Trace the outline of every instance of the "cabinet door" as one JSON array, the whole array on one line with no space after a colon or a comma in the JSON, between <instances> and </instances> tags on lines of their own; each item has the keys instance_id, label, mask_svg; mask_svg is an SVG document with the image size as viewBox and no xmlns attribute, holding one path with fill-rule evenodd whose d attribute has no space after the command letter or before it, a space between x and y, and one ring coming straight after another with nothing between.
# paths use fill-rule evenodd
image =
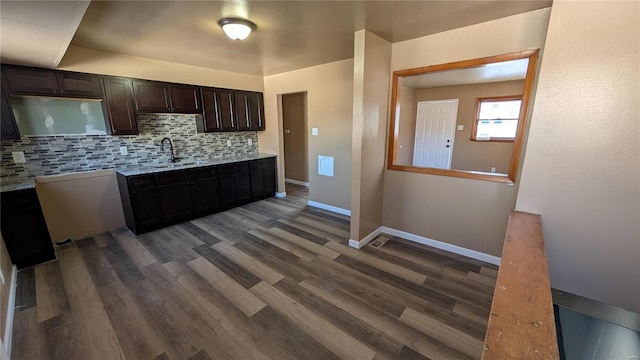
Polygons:
<instances>
[{"instance_id":1,"label":"cabinet door","mask_svg":"<svg viewBox=\"0 0 640 360\"><path fill-rule=\"evenodd\" d=\"M264 183L264 169L261 168L257 169L251 169L251 189L253 198L259 198L263 197L265 190Z\"/></svg>"},{"instance_id":2,"label":"cabinet door","mask_svg":"<svg viewBox=\"0 0 640 360\"><path fill-rule=\"evenodd\" d=\"M14 116L5 93L0 95L1 104L0 123L0 139L5 140L14 139L18 139L20 138L17 126L15 122Z\"/></svg>"},{"instance_id":3,"label":"cabinet door","mask_svg":"<svg viewBox=\"0 0 640 360\"><path fill-rule=\"evenodd\" d=\"M103 77L105 100L103 104L110 125L111 131L113 135L134 135L138 134L135 111L133 101L133 93L131 80L126 78Z\"/></svg>"},{"instance_id":4,"label":"cabinet door","mask_svg":"<svg viewBox=\"0 0 640 360\"><path fill-rule=\"evenodd\" d=\"M220 195L221 203L223 207L230 207L234 205L236 201L236 194L235 173L229 174L222 174L219 176L220 186Z\"/></svg>"},{"instance_id":5,"label":"cabinet door","mask_svg":"<svg viewBox=\"0 0 640 360\"><path fill-rule=\"evenodd\" d=\"M160 185L157 187L163 219L165 224L178 222L187 219L191 217L192 209L191 196L189 190L189 182L180 182L178 183L164 185Z\"/></svg>"},{"instance_id":6,"label":"cabinet door","mask_svg":"<svg viewBox=\"0 0 640 360\"><path fill-rule=\"evenodd\" d=\"M3 238L12 261L19 269L56 258L51 240L35 189L27 189L2 193L2 209L1 229Z\"/></svg>"},{"instance_id":7,"label":"cabinet door","mask_svg":"<svg viewBox=\"0 0 640 360\"><path fill-rule=\"evenodd\" d=\"M218 178L207 178L209 179L196 180L190 183L190 192L192 201L194 216L200 216L210 214L218 210L221 206Z\"/></svg>"},{"instance_id":8,"label":"cabinet door","mask_svg":"<svg viewBox=\"0 0 640 360\"><path fill-rule=\"evenodd\" d=\"M202 111L200 103L199 89L197 86L174 84L169 84L169 91L171 103L171 111L177 113L201 113Z\"/></svg>"},{"instance_id":9,"label":"cabinet door","mask_svg":"<svg viewBox=\"0 0 640 360\"><path fill-rule=\"evenodd\" d=\"M11 93L36 94L47 95L57 95L59 91L58 87L56 74L53 70L32 68L19 68L7 67L2 69L6 78L7 90Z\"/></svg>"},{"instance_id":10,"label":"cabinet door","mask_svg":"<svg viewBox=\"0 0 640 360\"><path fill-rule=\"evenodd\" d=\"M250 200L252 195L251 190L251 177L249 171L242 171L244 172L239 172L235 174L236 193L236 200L241 203L244 203Z\"/></svg>"},{"instance_id":11,"label":"cabinet door","mask_svg":"<svg viewBox=\"0 0 640 360\"><path fill-rule=\"evenodd\" d=\"M268 166L263 169L264 183L264 196L267 197L274 196L276 192L277 185L276 184L276 175L275 160L271 161L275 166Z\"/></svg>"},{"instance_id":12,"label":"cabinet door","mask_svg":"<svg viewBox=\"0 0 640 360\"><path fill-rule=\"evenodd\" d=\"M159 227L162 223L162 214L160 208L160 204L156 188L153 187L149 188L131 190L131 203L134 214L136 229L136 233L140 233Z\"/></svg>"},{"instance_id":13,"label":"cabinet door","mask_svg":"<svg viewBox=\"0 0 640 360\"><path fill-rule=\"evenodd\" d=\"M265 129L264 120L263 93L240 91L234 91L236 109L238 125L238 130L245 131L257 131Z\"/></svg>"},{"instance_id":14,"label":"cabinet door","mask_svg":"<svg viewBox=\"0 0 640 360\"><path fill-rule=\"evenodd\" d=\"M170 112L169 84L160 82L140 80L133 80L133 88L136 110L138 112L147 112L154 113L152 112L165 113Z\"/></svg>"},{"instance_id":15,"label":"cabinet door","mask_svg":"<svg viewBox=\"0 0 640 360\"><path fill-rule=\"evenodd\" d=\"M235 115L233 108L233 91L231 90L212 88L201 88L202 98L204 126L199 131L203 132L226 131L237 131Z\"/></svg>"},{"instance_id":16,"label":"cabinet door","mask_svg":"<svg viewBox=\"0 0 640 360\"><path fill-rule=\"evenodd\" d=\"M56 72L59 90L59 94L74 96L80 96L102 98L102 91L99 76L95 75L67 72Z\"/></svg>"}]
</instances>

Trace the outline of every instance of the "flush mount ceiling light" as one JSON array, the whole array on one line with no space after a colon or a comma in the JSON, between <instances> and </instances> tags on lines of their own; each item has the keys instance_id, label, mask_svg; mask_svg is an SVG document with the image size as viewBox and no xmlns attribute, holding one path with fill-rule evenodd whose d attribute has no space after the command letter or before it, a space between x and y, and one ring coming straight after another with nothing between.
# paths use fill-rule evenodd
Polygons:
<instances>
[{"instance_id":1,"label":"flush mount ceiling light","mask_svg":"<svg viewBox=\"0 0 640 360\"><path fill-rule=\"evenodd\" d=\"M247 38L251 32L256 29L256 25L252 22L248 20L239 18L223 18L218 21L218 23L222 28L226 35L233 40L243 40Z\"/></svg>"}]
</instances>

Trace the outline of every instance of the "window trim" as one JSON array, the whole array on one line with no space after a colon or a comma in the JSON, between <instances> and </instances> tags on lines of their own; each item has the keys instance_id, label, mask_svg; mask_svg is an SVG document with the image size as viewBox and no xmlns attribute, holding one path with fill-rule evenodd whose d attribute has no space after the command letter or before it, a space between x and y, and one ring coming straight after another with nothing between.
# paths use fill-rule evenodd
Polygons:
<instances>
[{"instance_id":1,"label":"window trim","mask_svg":"<svg viewBox=\"0 0 640 360\"><path fill-rule=\"evenodd\" d=\"M516 135L512 138L495 137L491 137L487 140L479 140L476 138L477 134L477 129L479 121L480 104L483 102L496 102L500 101L521 100L521 108L523 103L522 95L509 95L507 96L497 96L476 98L474 114L474 121L472 126L472 130L470 140L480 142L492 142L513 143L518 135L516 130ZM518 127L521 120L521 115L516 119L518 122ZM512 119L506 119L509 120L514 120ZM519 113L522 114L522 111Z\"/></svg>"}]
</instances>

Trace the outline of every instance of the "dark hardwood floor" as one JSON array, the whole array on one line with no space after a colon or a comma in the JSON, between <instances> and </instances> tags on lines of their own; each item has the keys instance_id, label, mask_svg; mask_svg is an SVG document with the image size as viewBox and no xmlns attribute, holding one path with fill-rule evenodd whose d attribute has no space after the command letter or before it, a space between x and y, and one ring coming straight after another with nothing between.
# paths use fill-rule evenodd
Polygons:
<instances>
[{"instance_id":1,"label":"dark hardwood floor","mask_svg":"<svg viewBox=\"0 0 640 360\"><path fill-rule=\"evenodd\" d=\"M123 229L75 242L57 249L58 260L19 271L12 353L12 359L396 359L480 359L497 271L495 266L455 255L397 238L392 238L379 248L368 246L359 251L348 247L349 218L306 206L306 189L288 185L286 198L272 198L139 236Z\"/></svg>"}]
</instances>

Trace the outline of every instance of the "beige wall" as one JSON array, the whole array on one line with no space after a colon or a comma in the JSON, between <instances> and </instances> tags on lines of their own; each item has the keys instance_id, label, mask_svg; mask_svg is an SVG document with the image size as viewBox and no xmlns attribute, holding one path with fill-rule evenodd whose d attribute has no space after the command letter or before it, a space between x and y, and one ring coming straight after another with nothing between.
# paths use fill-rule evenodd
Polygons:
<instances>
[{"instance_id":1,"label":"beige wall","mask_svg":"<svg viewBox=\"0 0 640 360\"><path fill-rule=\"evenodd\" d=\"M417 112L416 93L415 89L402 86L400 92L400 120L398 126L398 148L396 154L396 163L401 164L412 165L415 139L415 133Z\"/></svg>"},{"instance_id":2,"label":"beige wall","mask_svg":"<svg viewBox=\"0 0 640 360\"><path fill-rule=\"evenodd\" d=\"M383 225L440 241L493 255L500 256L509 212L515 205L517 186L510 187L502 183L387 170L385 174ZM529 49L542 48L545 39L550 9L543 9L393 44L391 71L507 53Z\"/></svg>"},{"instance_id":3,"label":"beige wall","mask_svg":"<svg viewBox=\"0 0 640 360\"><path fill-rule=\"evenodd\" d=\"M0 285L0 339L4 340L6 325L10 291L10 287L13 265L10 258L4 241L0 234L0 269L5 277L5 283Z\"/></svg>"},{"instance_id":4,"label":"beige wall","mask_svg":"<svg viewBox=\"0 0 640 360\"><path fill-rule=\"evenodd\" d=\"M128 55L74 46L70 46L57 69L64 70L147 79L172 82L255 91L263 91L263 77L211 69Z\"/></svg>"},{"instance_id":5,"label":"beige wall","mask_svg":"<svg viewBox=\"0 0 640 360\"><path fill-rule=\"evenodd\" d=\"M417 90L415 94L416 102L432 100L459 99L457 119L457 125L464 125L464 130L455 132L454 148L452 158L452 169L475 171L490 172L492 167L496 167L496 173L508 173L513 147L513 143L486 142L470 141L475 114L475 102L478 97L502 96L511 95L521 95L523 91L524 80L514 81L434 88Z\"/></svg>"},{"instance_id":6,"label":"beige wall","mask_svg":"<svg viewBox=\"0 0 640 360\"><path fill-rule=\"evenodd\" d=\"M355 33L354 60L353 117L351 200L351 239L359 241L377 229L382 225L382 216L384 185L385 151L386 127L388 114L391 47L391 43L366 30L360 30Z\"/></svg>"},{"instance_id":7,"label":"beige wall","mask_svg":"<svg viewBox=\"0 0 640 360\"><path fill-rule=\"evenodd\" d=\"M309 152L309 200L315 201L345 209L350 209L351 189L351 148L353 92L353 59L349 59L284 73L264 77L264 91L266 130L259 133L259 148L261 152L275 153L281 157L283 153L282 122L278 95L307 91L307 108L308 132L314 127L319 128L319 136L308 136ZM321 176L317 174L317 155L335 156L334 177ZM284 192L284 170L280 158L278 164L279 191Z\"/></svg>"},{"instance_id":8,"label":"beige wall","mask_svg":"<svg viewBox=\"0 0 640 360\"><path fill-rule=\"evenodd\" d=\"M516 206L518 210L541 213L552 286L640 313L640 54L640 2L584 2L554 1L544 56L542 63L521 183Z\"/></svg>"},{"instance_id":9,"label":"beige wall","mask_svg":"<svg viewBox=\"0 0 640 360\"><path fill-rule=\"evenodd\" d=\"M282 96L283 135L284 147L285 178L304 182L308 182L308 158L307 141L306 116L306 93L297 93L293 94L287 94Z\"/></svg>"}]
</instances>

